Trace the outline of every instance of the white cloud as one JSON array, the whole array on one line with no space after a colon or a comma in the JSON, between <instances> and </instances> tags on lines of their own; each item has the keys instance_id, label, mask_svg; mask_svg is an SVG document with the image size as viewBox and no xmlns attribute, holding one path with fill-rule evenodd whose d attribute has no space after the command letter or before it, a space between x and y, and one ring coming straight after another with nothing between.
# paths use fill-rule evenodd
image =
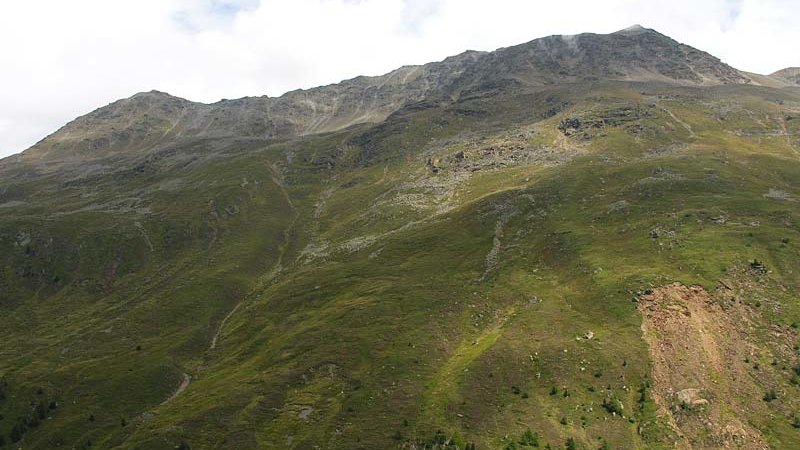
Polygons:
<instances>
[{"instance_id":1,"label":"white cloud","mask_svg":"<svg viewBox=\"0 0 800 450\"><path fill-rule=\"evenodd\" d=\"M800 16L800 2L793 0L675 0L671 1L605 0L534 1L530 0L271 0L28 0L3 2L0 6L0 156L20 151L73 118L112 101L143 90L158 89L199 102L253 95L278 95L286 91L335 82L361 74L376 75L405 64L418 64L440 59L467 49L490 50L547 35L614 31L636 23L656 29L676 39L709 52L740 69L764 73L800 63L800 54L790 47L800 40L800 29L793 21Z\"/></svg>"}]
</instances>

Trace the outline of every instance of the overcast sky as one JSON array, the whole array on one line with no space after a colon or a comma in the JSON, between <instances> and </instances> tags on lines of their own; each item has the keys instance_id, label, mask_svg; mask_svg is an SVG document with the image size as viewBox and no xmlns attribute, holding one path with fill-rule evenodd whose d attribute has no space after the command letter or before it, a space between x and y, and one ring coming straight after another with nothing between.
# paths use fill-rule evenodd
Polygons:
<instances>
[{"instance_id":1,"label":"overcast sky","mask_svg":"<svg viewBox=\"0 0 800 450\"><path fill-rule=\"evenodd\" d=\"M155 89L192 100L208 102L251 95L279 95L289 90L327 84L360 75L378 75L405 64L422 64L467 50L492 50L552 34L607 33L638 23L715 55L739 69L767 74L787 66L800 66L800 0L558 0L61 0L0 0L0 157L23 150L75 117L137 92Z\"/></svg>"}]
</instances>

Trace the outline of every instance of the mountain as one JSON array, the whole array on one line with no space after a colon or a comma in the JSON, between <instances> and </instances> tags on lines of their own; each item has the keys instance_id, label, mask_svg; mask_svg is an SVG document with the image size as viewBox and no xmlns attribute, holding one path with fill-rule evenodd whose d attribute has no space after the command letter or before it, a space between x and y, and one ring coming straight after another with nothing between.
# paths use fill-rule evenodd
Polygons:
<instances>
[{"instance_id":1,"label":"mountain","mask_svg":"<svg viewBox=\"0 0 800 450\"><path fill-rule=\"evenodd\" d=\"M786 81L792 84L796 84L800 85L800 67L791 67L775 72L769 76L781 79Z\"/></svg>"},{"instance_id":2,"label":"mountain","mask_svg":"<svg viewBox=\"0 0 800 450\"><path fill-rule=\"evenodd\" d=\"M638 25L615 33L548 37L491 52L466 52L442 61L275 97L251 97L203 105L153 90L118 101L76 119L21 154L0 162L0 448L235 449L350 449L699 448L796 448L800 443L799 289L800 285L800 86L791 85L791 69L767 76L740 72L706 53Z\"/></svg>"},{"instance_id":3,"label":"mountain","mask_svg":"<svg viewBox=\"0 0 800 450\"><path fill-rule=\"evenodd\" d=\"M294 91L277 98L260 97L221 101L210 105L195 103L155 91L136 95L99 109L70 123L23 154L22 159L34 160L97 159L117 154L148 151L162 143L179 139L202 138L236 138L269 139L339 130L355 124L380 122L409 103L447 99L451 101L463 96L493 93L497 90L595 80L664 81L690 85L742 84L751 82L748 78L711 55L681 44L652 30L635 26L609 35L583 34L575 36L553 36L489 53L469 52L424 66L408 66L378 77L360 77L337 84L303 91Z\"/></svg>"}]
</instances>

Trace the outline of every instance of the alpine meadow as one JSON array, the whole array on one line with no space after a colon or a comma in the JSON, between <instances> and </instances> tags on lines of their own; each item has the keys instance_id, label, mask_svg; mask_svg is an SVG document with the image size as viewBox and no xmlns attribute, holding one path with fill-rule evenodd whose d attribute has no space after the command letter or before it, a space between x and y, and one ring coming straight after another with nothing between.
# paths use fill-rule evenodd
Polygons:
<instances>
[{"instance_id":1,"label":"alpine meadow","mask_svg":"<svg viewBox=\"0 0 800 450\"><path fill-rule=\"evenodd\" d=\"M548 37L490 52L469 51L445 60L283 95L197 103L156 91L139 93L79 117L20 154L0 160L0 449L391 449L508 450L559 449L800 449L800 68L789 68L767 76L744 72L651 29L635 26L614 33Z\"/></svg>"}]
</instances>

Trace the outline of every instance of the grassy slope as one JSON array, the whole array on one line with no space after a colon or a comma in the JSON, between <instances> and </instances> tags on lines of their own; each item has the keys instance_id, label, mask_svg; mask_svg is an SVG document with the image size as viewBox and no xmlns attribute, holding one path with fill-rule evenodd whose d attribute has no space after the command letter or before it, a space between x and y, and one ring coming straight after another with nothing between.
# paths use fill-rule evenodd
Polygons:
<instances>
[{"instance_id":1,"label":"grassy slope","mask_svg":"<svg viewBox=\"0 0 800 450\"><path fill-rule=\"evenodd\" d=\"M797 264L799 235L797 202L765 196L772 189L799 199L798 121L784 120L800 103L794 91L746 88L697 91L652 85L597 84L410 110L395 115L383 124L283 143L237 148L228 157L146 175L132 181L98 180L107 199L130 195L174 177L185 181L177 188L143 195L151 211L132 224L131 213L81 212L40 223L41 210L0 216L8 284L14 288L4 300L0 369L12 393L0 405L0 433L8 434L17 416L28 414L30 399L55 398L61 405L23 441L32 449L57 445L132 448L172 448L183 442L194 448L407 448L436 440L438 430L458 443L475 442L478 448L503 448L529 428L556 447L572 436L582 448L596 448L605 440L614 448L671 448L671 429L656 418L655 405L638 391L647 386L648 356L631 292L675 281L716 289L718 281L758 258L771 270L769 296L783 308L759 311L764 329L800 322ZM753 375L781 389L781 400L769 404L771 414L740 418L755 425L777 449L797 444L798 434L789 424L800 408L790 378L796 361L780 361L788 369ZM488 148L518 134L532 148L543 146L578 157L530 164L505 161L464 176L447 157L467 148ZM647 114L566 138L555 128L564 117L597 118L632 104ZM193 376L187 391L161 407L184 372ZM613 416L600 407L604 399L620 399L626 418ZM17 282L15 268L38 265L26 284ZM222 329L216 348L208 348L220 321L241 301ZM444 168L435 175L425 163L429 157L441 157ZM33 250L26 250L19 230L31 230ZM80 192L58 194L80 204ZM650 237L655 227L675 234ZM81 263L58 258L67 251ZM143 241L142 226L153 248Z\"/></svg>"}]
</instances>

